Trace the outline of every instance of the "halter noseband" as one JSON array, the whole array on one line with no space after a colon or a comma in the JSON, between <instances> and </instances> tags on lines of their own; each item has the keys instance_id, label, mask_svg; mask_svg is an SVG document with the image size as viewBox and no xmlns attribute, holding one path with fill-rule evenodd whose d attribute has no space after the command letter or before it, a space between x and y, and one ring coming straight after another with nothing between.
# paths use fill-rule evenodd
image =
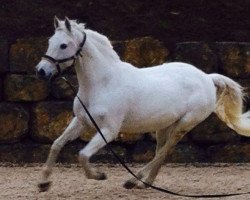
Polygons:
<instances>
[{"instance_id":1,"label":"halter noseband","mask_svg":"<svg viewBox=\"0 0 250 200\"><path fill-rule=\"evenodd\" d=\"M73 60L73 61L72 65L71 65L67 67L71 67L75 65L75 62L78 56L80 55L82 58L81 52L84 45L86 41L86 33L83 33L84 37L83 35L83 40L80 44L78 49L75 54L75 55L72 56L68 58L62 59L58 59L58 60L52 57L47 55L43 55L42 58L43 59L48 61L55 65L57 69L57 74L60 74L62 70L61 69L60 64L63 63L67 62L71 60Z\"/></svg>"}]
</instances>

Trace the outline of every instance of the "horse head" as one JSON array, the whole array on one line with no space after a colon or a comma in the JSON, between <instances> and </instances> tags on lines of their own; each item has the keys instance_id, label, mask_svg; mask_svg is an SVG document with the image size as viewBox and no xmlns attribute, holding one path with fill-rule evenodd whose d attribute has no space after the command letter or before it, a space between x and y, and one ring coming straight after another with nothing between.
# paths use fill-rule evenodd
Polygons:
<instances>
[{"instance_id":1,"label":"horse head","mask_svg":"<svg viewBox=\"0 0 250 200\"><path fill-rule=\"evenodd\" d=\"M81 51L86 39L86 34L81 32L79 29L74 28L75 21L69 20L66 16L64 21L59 20L55 15L54 22L55 32L53 36L49 39L47 52L42 58L42 59L36 67L37 72L37 76L44 79L49 80L59 74L67 68L68 68L75 64L76 59L80 55Z\"/></svg>"}]
</instances>

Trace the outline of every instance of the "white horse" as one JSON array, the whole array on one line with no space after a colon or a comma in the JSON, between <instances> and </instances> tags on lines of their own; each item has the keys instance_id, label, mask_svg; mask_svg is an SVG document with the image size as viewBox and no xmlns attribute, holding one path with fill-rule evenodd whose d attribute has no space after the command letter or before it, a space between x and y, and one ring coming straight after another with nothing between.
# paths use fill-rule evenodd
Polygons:
<instances>
[{"instance_id":1,"label":"white horse","mask_svg":"<svg viewBox=\"0 0 250 200\"><path fill-rule=\"evenodd\" d=\"M250 112L242 113L242 101L243 95L241 86L227 77L217 74L207 74L189 64L177 62L163 64L155 67L139 69L126 62L121 61L107 37L88 29L82 24L66 18L63 22L54 17L55 33L49 40L49 46L45 56L36 67L38 76L48 79L54 76L60 71L65 69L74 63L79 85L78 95L87 107L101 129L108 142L114 141L120 131L134 133L156 131L157 146L155 157L136 174L146 182L152 184L165 158L176 143L190 130L205 119L213 112L231 128L241 135L250 136ZM41 190L46 191L49 187L50 183L48 179L59 152L66 143L79 137L82 132L95 131L94 127L88 118L77 98L75 98L73 108L75 116L62 135L54 141L42 173L42 178L39 185ZM104 173L99 172L90 166L88 159L106 144L97 132L90 142L79 153L79 161L83 166L87 178L99 180L107 178ZM135 179L131 178L123 185L127 188L145 187Z\"/></svg>"}]
</instances>

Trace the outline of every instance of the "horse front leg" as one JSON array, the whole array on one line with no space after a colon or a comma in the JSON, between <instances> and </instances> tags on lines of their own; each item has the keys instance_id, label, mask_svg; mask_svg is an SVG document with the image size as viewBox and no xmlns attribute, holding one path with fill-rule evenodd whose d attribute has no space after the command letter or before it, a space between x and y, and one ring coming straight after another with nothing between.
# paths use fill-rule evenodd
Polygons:
<instances>
[{"instance_id":1,"label":"horse front leg","mask_svg":"<svg viewBox=\"0 0 250 200\"><path fill-rule=\"evenodd\" d=\"M103 139L99 133L97 132L96 134L87 145L86 147L82 149L79 153L79 162L82 164L85 171L86 177L90 179L101 180L107 179L105 173L102 173L91 167L90 163L89 162L90 157L100 150L100 149L106 145L105 141ZM102 128L101 130L107 142L110 142L116 138L118 134L118 132L112 132L107 128Z\"/></svg>"},{"instance_id":2,"label":"horse front leg","mask_svg":"<svg viewBox=\"0 0 250 200\"><path fill-rule=\"evenodd\" d=\"M80 136L80 135L84 130L84 126L80 123L76 117L74 117L69 125L65 130L62 135L55 140L52 145L50 150L49 155L45 164L44 165L42 172L42 177L39 184L38 185L40 192L43 192L48 190L50 186L51 182L48 179L51 174L53 165L55 164L57 157L60 151L65 144L69 141L70 141L74 140Z\"/></svg>"}]
</instances>

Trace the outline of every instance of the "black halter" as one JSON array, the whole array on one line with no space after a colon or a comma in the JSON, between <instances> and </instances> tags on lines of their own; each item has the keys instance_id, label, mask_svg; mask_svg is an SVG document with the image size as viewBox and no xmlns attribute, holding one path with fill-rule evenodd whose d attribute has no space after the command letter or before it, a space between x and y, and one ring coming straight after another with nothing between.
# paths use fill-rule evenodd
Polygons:
<instances>
[{"instance_id":1,"label":"black halter","mask_svg":"<svg viewBox=\"0 0 250 200\"><path fill-rule=\"evenodd\" d=\"M86 41L86 33L83 32L83 40L80 44L78 49L75 54L75 55L72 56L68 58L62 59L58 59L58 60L50 56L46 55L42 56L42 59L46 60L50 62L56 66L57 70L57 74L60 74L62 70L61 69L60 64L66 62L71 61L69 60L73 60L73 61L72 65L68 66L69 67L73 67L75 64L75 62L78 56L80 55L82 58L81 52L84 45Z\"/></svg>"}]
</instances>

